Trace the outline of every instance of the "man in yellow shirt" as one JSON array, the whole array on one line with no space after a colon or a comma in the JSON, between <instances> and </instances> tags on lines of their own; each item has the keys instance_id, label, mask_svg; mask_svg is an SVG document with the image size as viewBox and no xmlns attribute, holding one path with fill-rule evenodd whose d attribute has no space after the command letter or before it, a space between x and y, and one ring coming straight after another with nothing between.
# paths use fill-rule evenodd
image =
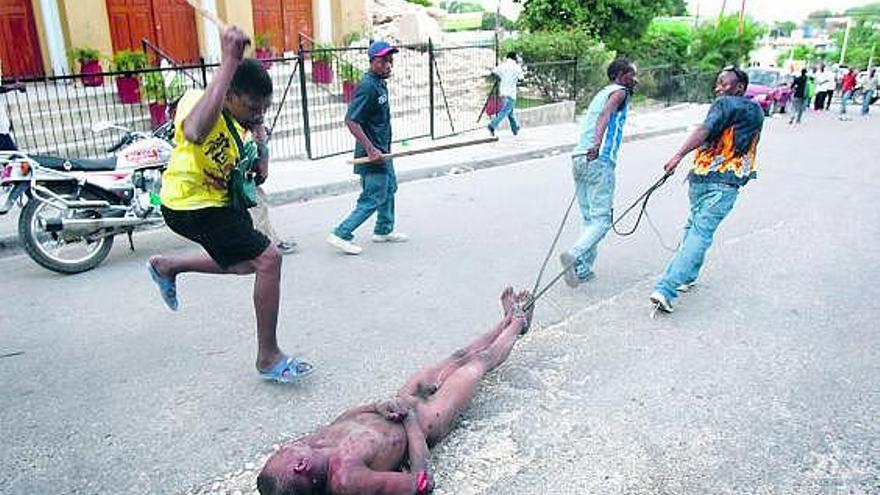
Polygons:
<instances>
[{"instance_id":1,"label":"man in yellow shirt","mask_svg":"<svg viewBox=\"0 0 880 495\"><path fill-rule=\"evenodd\" d=\"M272 80L259 61L243 58L245 48L250 41L247 35L237 27L229 27L222 34L222 64L205 90L187 92L179 103L175 120L175 149L164 174L161 193L162 209L166 223L172 231L201 245L204 252L179 256L161 255L152 257L146 266L167 307L177 310L176 276L186 272L221 274L255 274L253 297L256 316L258 344L256 366L262 378L287 384L311 372L312 365L282 353L277 344L276 333L280 298L281 254L265 235L255 229L248 210L230 208L227 181L241 154L242 142L253 141L257 148L256 172L264 179L268 176L269 151L263 117L272 100Z\"/></svg>"}]
</instances>

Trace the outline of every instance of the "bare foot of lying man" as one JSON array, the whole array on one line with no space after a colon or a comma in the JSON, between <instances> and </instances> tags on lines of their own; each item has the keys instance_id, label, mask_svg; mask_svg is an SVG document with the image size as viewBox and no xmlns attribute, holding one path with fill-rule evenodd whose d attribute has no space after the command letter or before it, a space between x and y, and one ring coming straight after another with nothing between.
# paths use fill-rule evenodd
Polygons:
<instances>
[{"instance_id":1,"label":"bare foot of lying man","mask_svg":"<svg viewBox=\"0 0 880 495\"><path fill-rule=\"evenodd\" d=\"M448 434L456 417L470 402L482 377L507 359L516 341L531 319L532 312L521 309L532 299L526 290L515 295L512 288L506 288L502 294L501 301L504 314L501 321L485 334L439 363L424 368L411 375L395 398L347 410L331 424L286 445L268 459L257 480L258 489L262 495L279 495L296 494L369 495L424 494L434 490L428 448L436 444Z\"/></svg>"}]
</instances>

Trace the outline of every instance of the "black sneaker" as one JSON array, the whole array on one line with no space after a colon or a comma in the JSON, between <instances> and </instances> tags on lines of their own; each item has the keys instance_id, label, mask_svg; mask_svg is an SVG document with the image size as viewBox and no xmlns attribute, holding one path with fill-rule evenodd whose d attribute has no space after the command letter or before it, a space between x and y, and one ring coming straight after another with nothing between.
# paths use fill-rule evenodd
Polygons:
<instances>
[{"instance_id":1,"label":"black sneaker","mask_svg":"<svg viewBox=\"0 0 880 495\"><path fill-rule=\"evenodd\" d=\"M490 125L487 126L487 128L489 131L492 137L495 137L495 129Z\"/></svg>"}]
</instances>

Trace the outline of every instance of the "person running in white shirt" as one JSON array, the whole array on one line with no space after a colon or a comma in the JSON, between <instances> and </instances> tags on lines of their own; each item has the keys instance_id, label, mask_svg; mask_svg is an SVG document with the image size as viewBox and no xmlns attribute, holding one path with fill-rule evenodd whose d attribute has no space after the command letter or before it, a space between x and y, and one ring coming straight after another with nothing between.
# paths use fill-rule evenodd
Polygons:
<instances>
[{"instance_id":1,"label":"person running in white shirt","mask_svg":"<svg viewBox=\"0 0 880 495\"><path fill-rule=\"evenodd\" d=\"M492 73L499 77L499 95L503 100L503 106L487 127L493 137L497 128L506 117L509 121L510 127L513 134L517 135L520 129L514 113L517 95L517 83L524 78L524 72L517 60L517 54L514 52L508 52L504 62L493 69Z\"/></svg>"}]
</instances>

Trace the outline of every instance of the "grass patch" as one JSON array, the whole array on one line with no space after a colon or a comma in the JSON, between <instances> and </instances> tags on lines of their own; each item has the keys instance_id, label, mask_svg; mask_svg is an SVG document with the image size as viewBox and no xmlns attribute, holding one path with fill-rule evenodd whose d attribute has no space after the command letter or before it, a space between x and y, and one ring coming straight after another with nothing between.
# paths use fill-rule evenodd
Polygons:
<instances>
[{"instance_id":1,"label":"grass patch","mask_svg":"<svg viewBox=\"0 0 880 495\"><path fill-rule=\"evenodd\" d=\"M538 98L518 97L516 101L515 109L526 109L544 105L545 103L543 99Z\"/></svg>"},{"instance_id":2,"label":"grass patch","mask_svg":"<svg viewBox=\"0 0 880 495\"><path fill-rule=\"evenodd\" d=\"M481 29L481 19L474 19L462 18L460 19L447 19L444 23L444 31L459 31L476 30Z\"/></svg>"}]
</instances>

